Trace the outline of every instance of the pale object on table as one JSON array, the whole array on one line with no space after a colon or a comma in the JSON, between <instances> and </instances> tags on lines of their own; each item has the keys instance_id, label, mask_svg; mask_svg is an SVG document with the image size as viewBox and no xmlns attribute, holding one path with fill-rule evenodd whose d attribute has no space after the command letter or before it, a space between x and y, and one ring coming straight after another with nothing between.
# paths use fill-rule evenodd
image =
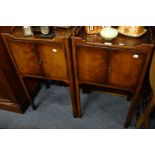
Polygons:
<instances>
[{"instance_id":1,"label":"pale object on table","mask_svg":"<svg viewBox=\"0 0 155 155\"><path fill-rule=\"evenodd\" d=\"M144 29L141 33L137 34L130 34L123 32L118 29L118 32L123 35L125 35L131 37L139 37L146 33L147 31L147 29Z\"/></svg>"},{"instance_id":2,"label":"pale object on table","mask_svg":"<svg viewBox=\"0 0 155 155\"><path fill-rule=\"evenodd\" d=\"M115 29L111 27L103 27L103 28L100 33L101 37L102 37L106 40L111 40L117 37L118 33L119 32Z\"/></svg>"}]
</instances>

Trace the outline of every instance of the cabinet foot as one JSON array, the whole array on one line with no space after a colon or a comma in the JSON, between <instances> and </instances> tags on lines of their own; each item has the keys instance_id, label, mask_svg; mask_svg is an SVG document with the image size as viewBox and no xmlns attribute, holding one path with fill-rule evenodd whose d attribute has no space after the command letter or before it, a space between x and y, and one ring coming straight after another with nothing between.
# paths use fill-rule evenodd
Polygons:
<instances>
[{"instance_id":1,"label":"cabinet foot","mask_svg":"<svg viewBox=\"0 0 155 155\"><path fill-rule=\"evenodd\" d=\"M31 106L33 110L36 110L37 108L37 106L33 103L32 102Z\"/></svg>"},{"instance_id":2,"label":"cabinet foot","mask_svg":"<svg viewBox=\"0 0 155 155\"><path fill-rule=\"evenodd\" d=\"M127 120L124 125L124 127L126 130L129 126L130 122L131 121Z\"/></svg>"},{"instance_id":3,"label":"cabinet foot","mask_svg":"<svg viewBox=\"0 0 155 155\"><path fill-rule=\"evenodd\" d=\"M73 112L73 117L76 118L77 118L77 114L74 114Z\"/></svg>"},{"instance_id":4,"label":"cabinet foot","mask_svg":"<svg viewBox=\"0 0 155 155\"><path fill-rule=\"evenodd\" d=\"M79 113L77 117L80 118L83 116L80 114Z\"/></svg>"},{"instance_id":5,"label":"cabinet foot","mask_svg":"<svg viewBox=\"0 0 155 155\"><path fill-rule=\"evenodd\" d=\"M127 96L127 101L131 101L132 97L133 96Z\"/></svg>"},{"instance_id":6,"label":"cabinet foot","mask_svg":"<svg viewBox=\"0 0 155 155\"><path fill-rule=\"evenodd\" d=\"M144 114L143 114L137 119L135 127L137 128L141 128L144 123Z\"/></svg>"},{"instance_id":7,"label":"cabinet foot","mask_svg":"<svg viewBox=\"0 0 155 155\"><path fill-rule=\"evenodd\" d=\"M46 80L45 83L46 88L49 89L50 87L50 81L48 80Z\"/></svg>"}]
</instances>

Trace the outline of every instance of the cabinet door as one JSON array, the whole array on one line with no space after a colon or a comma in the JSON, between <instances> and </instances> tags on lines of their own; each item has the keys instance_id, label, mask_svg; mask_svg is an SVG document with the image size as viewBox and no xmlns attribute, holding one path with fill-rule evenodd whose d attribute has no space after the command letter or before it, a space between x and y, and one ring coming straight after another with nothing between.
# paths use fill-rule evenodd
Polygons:
<instances>
[{"instance_id":1,"label":"cabinet door","mask_svg":"<svg viewBox=\"0 0 155 155\"><path fill-rule=\"evenodd\" d=\"M79 81L84 82L90 82L101 83L105 83L107 79L107 74L108 58L108 54L106 50L106 49L99 47L78 46L77 49L77 61L78 75Z\"/></svg>"},{"instance_id":2,"label":"cabinet door","mask_svg":"<svg viewBox=\"0 0 155 155\"><path fill-rule=\"evenodd\" d=\"M67 79L67 67L66 62L65 49L63 44L59 44L53 43L55 44L49 43L51 44L42 43L44 44L36 44L37 49L38 53L39 56L42 63L43 71L45 76L49 78L56 79Z\"/></svg>"},{"instance_id":3,"label":"cabinet door","mask_svg":"<svg viewBox=\"0 0 155 155\"><path fill-rule=\"evenodd\" d=\"M145 58L146 56L144 52L128 50L124 49L125 50L110 50L110 60L109 69L108 84L116 86L125 88L134 89L138 84L141 74L145 62Z\"/></svg>"},{"instance_id":4,"label":"cabinet door","mask_svg":"<svg viewBox=\"0 0 155 155\"><path fill-rule=\"evenodd\" d=\"M22 42L14 41L16 42L10 41L9 43L10 51L13 56L14 60L15 58L15 63L16 63L19 70L21 74L34 75L42 75L42 72L40 66L38 57L37 57L35 48L32 43Z\"/></svg>"}]
</instances>

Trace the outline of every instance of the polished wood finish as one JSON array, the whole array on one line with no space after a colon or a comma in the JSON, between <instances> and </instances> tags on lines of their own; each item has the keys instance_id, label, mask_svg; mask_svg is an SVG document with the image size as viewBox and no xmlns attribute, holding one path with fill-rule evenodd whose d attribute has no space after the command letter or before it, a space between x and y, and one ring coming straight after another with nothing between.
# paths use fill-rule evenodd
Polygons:
<instances>
[{"instance_id":1,"label":"polished wood finish","mask_svg":"<svg viewBox=\"0 0 155 155\"><path fill-rule=\"evenodd\" d=\"M30 102L34 110L33 98L36 93L36 89L40 80L41 79L45 81L48 88L49 86L48 80L57 81L64 83L69 87L71 97L72 109L74 117L81 117L80 88L84 88L88 93L89 89L111 93L125 95L129 98L131 98L131 104L129 109L124 127L127 128L129 125L138 102L143 88L144 82L151 60L153 52L153 46L149 32L149 31L143 36L139 38L133 38L120 35L115 39L108 42L101 38L99 34L92 35L88 35L83 31L72 37L71 41L71 36L76 33L77 28L73 27L68 29L58 28L54 29L55 36L53 39L49 38L41 38L39 33L32 37L24 37L21 27L5 27L1 28L3 39L0 40L0 62L0 108L2 109L20 112L24 112ZM145 123L145 127L149 127L149 116L155 103L153 94L153 100L146 110L145 114L141 116L140 123ZM155 64L153 60L150 73L150 80L153 89L154 87L154 64ZM3 41L4 40L7 50L5 48ZM7 32L3 32L7 29Z\"/></svg>"},{"instance_id":2,"label":"polished wood finish","mask_svg":"<svg viewBox=\"0 0 155 155\"><path fill-rule=\"evenodd\" d=\"M93 47L79 46L77 50L78 50L77 60L78 64L78 69L79 81L84 82L82 81L89 82L94 82L105 83L106 79L107 69L108 71L107 64L107 58L108 54L106 53L109 52L105 50L101 48L100 47L97 51L95 47ZM88 53L89 51L89 55ZM96 76L97 75L99 76Z\"/></svg>"},{"instance_id":3,"label":"polished wood finish","mask_svg":"<svg viewBox=\"0 0 155 155\"><path fill-rule=\"evenodd\" d=\"M0 36L0 77L0 109L17 112L21 113L25 112L25 111L29 105L28 99L19 77L14 67L12 62L6 49L3 41L1 35ZM28 82L26 78L25 80L27 81L27 85L29 88L28 92L32 98L32 94L35 95L34 90L36 93L39 88L39 84L37 81L37 83L33 81L33 83L30 79ZM11 29L11 27L0 27L0 33L9 32ZM31 81L31 85L30 83Z\"/></svg>"},{"instance_id":4,"label":"polished wood finish","mask_svg":"<svg viewBox=\"0 0 155 155\"><path fill-rule=\"evenodd\" d=\"M36 45L38 53L40 60L41 65L42 63L43 74L47 77L52 79L53 78L67 79L67 67L65 55L65 48L63 44L38 44Z\"/></svg>"},{"instance_id":5,"label":"polished wood finish","mask_svg":"<svg viewBox=\"0 0 155 155\"><path fill-rule=\"evenodd\" d=\"M127 88L133 89L137 87L138 81L145 63L145 53L143 53L140 51L133 51L126 49L121 49L119 48L116 50L111 49L110 56L110 60L109 65L110 69L109 73L108 84L115 86ZM139 58L134 58L135 55L135 57L137 56Z\"/></svg>"},{"instance_id":6,"label":"polished wood finish","mask_svg":"<svg viewBox=\"0 0 155 155\"><path fill-rule=\"evenodd\" d=\"M16 102L16 99L10 87L9 88L9 83L8 83L6 78L4 74L0 68L0 101L15 102Z\"/></svg>"},{"instance_id":7,"label":"polished wood finish","mask_svg":"<svg viewBox=\"0 0 155 155\"><path fill-rule=\"evenodd\" d=\"M34 79L54 80L64 82L69 86L72 104L72 108L74 117L76 117L77 113L76 110L75 95L73 77L73 73L71 48L70 41L71 35L73 35L76 27L72 27L68 29L60 28L56 28L54 29L55 37L53 38L41 38L39 34L37 34L32 37L25 37L21 28L20 27L16 27L12 32L8 33L3 33L2 35L9 54L12 60L24 87L30 102L33 104L30 96L24 83L23 78L27 77L36 78Z\"/></svg>"},{"instance_id":8,"label":"polished wood finish","mask_svg":"<svg viewBox=\"0 0 155 155\"><path fill-rule=\"evenodd\" d=\"M75 86L77 101L78 117L82 116L81 115L80 92L80 88L81 84L84 85L95 86L99 88L104 88L110 92L116 92L116 90L121 94L126 94L132 96L131 100L131 104L128 113L124 127L127 128L130 123L138 101L140 98L140 94L142 90L142 87L151 58L153 49L153 45L150 39L150 34L148 33L142 37L138 38L133 38L127 37L120 35L114 40L108 42L101 38L100 34L92 35L87 35L84 31L79 34L72 37L72 46L73 54L74 70Z\"/></svg>"},{"instance_id":9,"label":"polished wood finish","mask_svg":"<svg viewBox=\"0 0 155 155\"><path fill-rule=\"evenodd\" d=\"M143 124L145 126L143 127L147 129L150 128L150 115L153 110L155 107L155 55L154 53L152 60L151 66L150 69L150 73L149 75L150 81L152 92L152 98L150 102L146 107L144 111L144 114L143 112L137 120L136 123L136 128L140 128Z\"/></svg>"},{"instance_id":10,"label":"polished wood finish","mask_svg":"<svg viewBox=\"0 0 155 155\"><path fill-rule=\"evenodd\" d=\"M35 52L35 48L33 44L24 42L14 41L15 42L12 41L8 42L10 50L11 48L12 50L13 58L15 59L15 63L16 63L20 72L20 73L24 75L25 74L38 75L42 75L42 73L39 62L38 63L38 59Z\"/></svg>"}]
</instances>

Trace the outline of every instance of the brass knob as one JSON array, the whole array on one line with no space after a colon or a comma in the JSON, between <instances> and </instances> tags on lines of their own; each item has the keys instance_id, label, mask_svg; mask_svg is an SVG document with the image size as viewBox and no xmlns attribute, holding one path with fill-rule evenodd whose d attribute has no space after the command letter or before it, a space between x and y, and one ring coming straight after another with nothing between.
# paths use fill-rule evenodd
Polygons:
<instances>
[{"instance_id":1,"label":"brass knob","mask_svg":"<svg viewBox=\"0 0 155 155\"><path fill-rule=\"evenodd\" d=\"M109 65L108 72L111 72L111 67Z\"/></svg>"},{"instance_id":2,"label":"brass knob","mask_svg":"<svg viewBox=\"0 0 155 155\"><path fill-rule=\"evenodd\" d=\"M52 51L54 53L58 52L56 51L58 50L53 48Z\"/></svg>"},{"instance_id":3,"label":"brass knob","mask_svg":"<svg viewBox=\"0 0 155 155\"><path fill-rule=\"evenodd\" d=\"M134 58L138 59L139 55L137 54L133 54L133 58Z\"/></svg>"}]
</instances>

